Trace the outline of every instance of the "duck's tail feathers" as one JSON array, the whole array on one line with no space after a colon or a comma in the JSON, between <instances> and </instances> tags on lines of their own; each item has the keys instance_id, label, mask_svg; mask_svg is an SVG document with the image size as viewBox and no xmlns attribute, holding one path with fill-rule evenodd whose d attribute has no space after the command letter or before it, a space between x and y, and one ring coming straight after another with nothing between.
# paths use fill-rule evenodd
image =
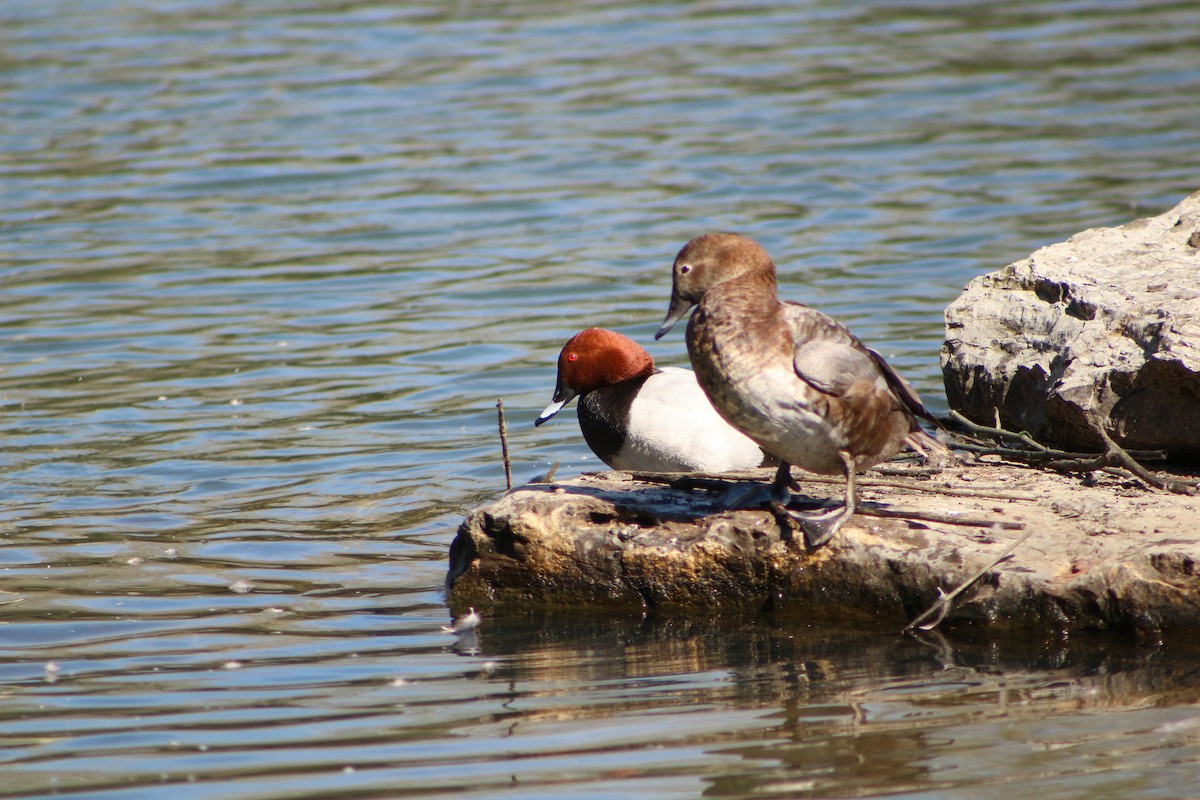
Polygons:
<instances>
[{"instance_id":1,"label":"duck's tail feathers","mask_svg":"<svg viewBox=\"0 0 1200 800\"><path fill-rule=\"evenodd\" d=\"M887 362L882 355L870 348L865 348L877 367L884 376L890 388L911 414L930 423L937 429L943 430L944 426L925 407L919 396L910 384Z\"/></svg>"},{"instance_id":2,"label":"duck's tail feathers","mask_svg":"<svg viewBox=\"0 0 1200 800\"><path fill-rule=\"evenodd\" d=\"M924 459L928 465L938 468L944 468L950 465L959 463L959 459L946 444L923 430L917 429L910 433L906 439L906 443Z\"/></svg>"}]
</instances>

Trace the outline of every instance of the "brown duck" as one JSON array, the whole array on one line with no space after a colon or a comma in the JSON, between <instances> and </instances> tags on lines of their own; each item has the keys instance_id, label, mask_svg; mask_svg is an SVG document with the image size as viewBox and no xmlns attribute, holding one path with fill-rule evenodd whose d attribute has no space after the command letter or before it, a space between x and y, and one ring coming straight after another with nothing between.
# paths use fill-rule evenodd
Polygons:
<instances>
[{"instance_id":1,"label":"brown duck","mask_svg":"<svg viewBox=\"0 0 1200 800\"><path fill-rule=\"evenodd\" d=\"M847 482L842 506L817 514L796 515L811 549L825 544L855 513L855 473L889 458L908 444L920 452L946 453L946 448L919 428L917 417L933 420L912 388L877 354L834 318L798 303L778 301L775 266L764 247L746 237L729 233L710 233L691 240L678 254L673 264L673 286L669 311L655 338L662 338L693 305L698 305L687 326L687 349L699 383L721 416L781 462L771 487L772 506L785 513L792 485L790 465L821 474L842 474Z\"/></svg>"}]
</instances>

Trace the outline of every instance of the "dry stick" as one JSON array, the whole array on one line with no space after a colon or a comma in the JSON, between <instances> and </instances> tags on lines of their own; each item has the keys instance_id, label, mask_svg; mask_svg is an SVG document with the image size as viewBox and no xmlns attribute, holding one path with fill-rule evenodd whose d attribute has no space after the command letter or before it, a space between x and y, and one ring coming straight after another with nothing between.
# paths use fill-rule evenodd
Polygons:
<instances>
[{"instance_id":1,"label":"dry stick","mask_svg":"<svg viewBox=\"0 0 1200 800\"><path fill-rule=\"evenodd\" d=\"M502 399L498 398L496 406L498 411L498 419L499 431L506 482L506 490L512 490L512 479L507 437L507 430Z\"/></svg>"},{"instance_id":2,"label":"dry stick","mask_svg":"<svg viewBox=\"0 0 1200 800\"><path fill-rule=\"evenodd\" d=\"M1024 461L1040 463L1044 460L1084 460L1097 458L1105 454L1063 451L1045 446L1029 437L1028 434L1009 431L1002 428L982 425L974 422L952 409L949 414L950 418L977 436L985 436L995 439L1012 439L1024 444L1028 449L997 447L983 447L969 443L955 442L952 446L982 455L1012 456ZM1165 460L1167 456L1166 450L1137 450L1125 451L1133 457L1152 461Z\"/></svg>"},{"instance_id":3,"label":"dry stick","mask_svg":"<svg viewBox=\"0 0 1200 800\"><path fill-rule=\"evenodd\" d=\"M892 488L950 496L984 499L996 499L1022 501L1038 501L1038 496L1028 493L981 489L959 489L934 485L927 482L894 480L864 477L856 481L856 486L860 488ZM820 476L805 475L802 480L806 482L834 484L841 482L845 479Z\"/></svg>"},{"instance_id":4,"label":"dry stick","mask_svg":"<svg viewBox=\"0 0 1200 800\"><path fill-rule=\"evenodd\" d=\"M938 590L939 596L937 601L928 609L909 623L904 630L931 630L942 622L951 609L953 599L981 577L1011 555L1013 551L1033 534L1032 530L1015 541L998 556L959 585L949 593L943 592L939 586ZM931 622L925 621L937 615Z\"/></svg>"},{"instance_id":5,"label":"dry stick","mask_svg":"<svg viewBox=\"0 0 1200 800\"><path fill-rule=\"evenodd\" d=\"M1064 451L1047 448L1032 450L994 445L982 445L957 440L953 445L955 449L969 452L980 456L993 455L1031 465L1066 464L1077 462L1084 464L1105 457L1106 453L1089 453ZM1160 450L1128 451L1133 457L1158 461L1165 460L1167 452Z\"/></svg>"},{"instance_id":6,"label":"dry stick","mask_svg":"<svg viewBox=\"0 0 1200 800\"><path fill-rule=\"evenodd\" d=\"M1005 492L994 490L958 489L930 484L926 482L912 482L883 479L861 478L855 482L860 489L894 488L941 495L979 499L992 499L1022 501L1038 501L1038 496L1029 493ZM762 476L745 473L730 473L710 476L692 475L682 477L675 473L629 472L632 478L643 482L665 484L684 491L696 489L719 491L729 488L731 483L744 480L748 481L759 480ZM805 474L802 480L806 483L836 484L845 479L811 475Z\"/></svg>"},{"instance_id":7,"label":"dry stick","mask_svg":"<svg viewBox=\"0 0 1200 800\"><path fill-rule=\"evenodd\" d=\"M877 474L886 476L905 477L924 478L942 474L946 470L941 467L886 467L877 465L871 469Z\"/></svg>"},{"instance_id":8,"label":"dry stick","mask_svg":"<svg viewBox=\"0 0 1200 800\"><path fill-rule=\"evenodd\" d=\"M998 418L996 426L986 426L974 422L955 410L950 410L949 415L952 420L975 433L996 438L1005 438L1014 439L1023 443L1033 450L1045 452L1050 449L1037 442L1025 434L1008 431L999 427Z\"/></svg>"},{"instance_id":9,"label":"dry stick","mask_svg":"<svg viewBox=\"0 0 1200 800\"><path fill-rule=\"evenodd\" d=\"M941 514L936 512L908 511L901 509L887 509L861 505L855 508L856 514L875 517L914 520L950 525L987 528L997 527L1009 530L1024 529L1023 523L956 516L952 514ZM728 479L693 476L682 477L673 473L655 473L633 472L630 477L643 482L664 484L678 490L687 491L698 489L718 491L728 489L733 481ZM1000 493L988 493L974 494L958 490L940 491L933 487L915 487L893 481L885 482L873 482L867 486L876 486L900 488L919 488L924 491L955 496L984 497L991 499L1034 500L1032 495L1004 495ZM835 479L819 479L823 482L835 482ZM812 476L806 476L805 480L810 480Z\"/></svg>"},{"instance_id":10,"label":"dry stick","mask_svg":"<svg viewBox=\"0 0 1200 800\"><path fill-rule=\"evenodd\" d=\"M1190 495L1197 495L1197 484L1161 478L1149 471L1134 459L1130 453L1115 443L1099 421L1093 418L1091 421L1094 428L1098 431L1106 446L1105 460L1111 465L1123 467L1137 477L1155 487L1179 494Z\"/></svg>"},{"instance_id":11,"label":"dry stick","mask_svg":"<svg viewBox=\"0 0 1200 800\"><path fill-rule=\"evenodd\" d=\"M933 512L913 511L907 511L903 509L889 509L856 507L855 512L862 515L884 518L915 520L951 525L990 528L998 528L1008 530L1021 530L1025 527L1023 523L1011 521L997 521L984 519L961 517Z\"/></svg>"},{"instance_id":12,"label":"dry stick","mask_svg":"<svg viewBox=\"0 0 1200 800\"><path fill-rule=\"evenodd\" d=\"M982 455L994 455L1037 464L1056 471L1072 473L1102 470L1107 473L1125 476L1131 475L1155 488L1183 495L1196 495L1200 489L1197 484L1159 477L1139 463L1136 459L1163 460L1168 456L1164 450L1127 450L1116 444L1098 420L1093 417L1088 421L1104 442L1106 450L1102 453L1073 453L1045 447L1025 435L973 423L955 411L950 411L952 419L971 429L973 433L979 433L999 438L1006 437L1013 438L1035 449L1028 451L999 447L989 448L959 443L960 448Z\"/></svg>"}]
</instances>

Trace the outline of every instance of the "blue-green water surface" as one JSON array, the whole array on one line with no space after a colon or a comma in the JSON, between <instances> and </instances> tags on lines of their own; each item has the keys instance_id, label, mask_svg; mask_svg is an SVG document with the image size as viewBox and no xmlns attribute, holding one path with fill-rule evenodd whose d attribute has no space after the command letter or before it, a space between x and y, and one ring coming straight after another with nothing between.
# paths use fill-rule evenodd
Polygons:
<instances>
[{"instance_id":1,"label":"blue-green water surface","mask_svg":"<svg viewBox=\"0 0 1200 800\"><path fill-rule=\"evenodd\" d=\"M598 468L569 414L536 430L531 423L553 390L555 356L568 335L593 324L618 329L645 343L661 364L686 364L681 335L651 341L666 309L671 257L688 238L711 229L738 229L763 241L780 265L782 293L840 317L900 367L936 410L945 410L938 365L943 309L968 280L1081 230L1160 212L1200 186L1200 11L1192 1L844 2L260 2L9 0L0 14L0 798L60 796L102 800L455 797L672 798L693 797L1200 797L1200 689L1193 658L1167 642L959 641L729 617L718 609L686 615L555 612L494 615L470 636L452 636L441 588L449 544L462 515L504 489L494 402L505 400L516 481Z\"/></svg>"}]
</instances>

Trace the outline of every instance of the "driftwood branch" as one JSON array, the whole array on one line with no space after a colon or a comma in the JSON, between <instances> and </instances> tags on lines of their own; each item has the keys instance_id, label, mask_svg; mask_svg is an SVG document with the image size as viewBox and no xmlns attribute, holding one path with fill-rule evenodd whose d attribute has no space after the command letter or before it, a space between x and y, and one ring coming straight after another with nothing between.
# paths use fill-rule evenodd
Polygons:
<instances>
[{"instance_id":1,"label":"driftwood branch","mask_svg":"<svg viewBox=\"0 0 1200 800\"><path fill-rule=\"evenodd\" d=\"M1034 531L1030 531L1015 541L998 556L948 593L939 590L939 596L937 600L931 607L914 619L906 626L905 630L931 630L942 622L951 609L955 598L976 581L1002 562L1010 557L1012 553L1032 535Z\"/></svg>"},{"instance_id":2,"label":"driftwood branch","mask_svg":"<svg viewBox=\"0 0 1200 800\"><path fill-rule=\"evenodd\" d=\"M993 454L1004 456L1012 456L1028 463L1041 463L1052 460L1091 459L1103 454L1067 451L1049 447L1038 442L1023 432L1013 432L997 427L981 425L952 410L949 414L950 419L974 437L984 437L996 441L1009 440L1020 444L1024 447L1003 447L985 446L959 441L952 443L955 448L983 455ZM1127 452L1135 458L1150 461L1166 460L1167 454L1164 450L1132 450Z\"/></svg>"},{"instance_id":3,"label":"driftwood branch","mask_svg":"<svg viewBox=\"0 0 1200 800\"><path fill-rule=\"evenodd\" d=\"M857 514L874 517L912 520L949 525L990 528L995 527L1012 530L1023 529L1023 525L1015 522L976 518L930 512L907 511L902 509L883 508L873 504L860 504L856 509ZM641 482L664 484L682 491L703 490L713 492L723 492L728 490L733 482L739 479L754 479L760 476L740 473L718 476L681 475L673 473L638 473L631 473L633 478ZM883 487L922 491L951 496L1034 501L1034 496L1026 494L991 492L975 492L923 485L915 482L864 479L857 483L862 488ZM800 506L809 511L827 506L826 500L818 500L808 503L793 501L788 507ZM825 483L839 483L840 479L806 475L804 480Z\"/></svg>"},{"instance_id":4,"label":"driftwood branch","mask_svg":"<svg viewBox=\"0 0 1200 800\"><path fill-rule=\"evenodd\" d=\"M922 512L899 509L889 509L867 506L859 506L854 510L859 514L881 518L888 518L923 521L949 525L990 528L997 528L1007 530L1021 530L1025 527L1022 523L1009 521L998 521L991 519L972 518L932 512Z\"/></svg>"},{"instance_id":5,"label":"driftwood branch","mask_svg":"<svg viewBox=\"0 0 1200 800\"><path fill-rule=\"evenodd\" d=\"M1022 501L1033 501L1037 499L1033 494L1019 492L1005 492L988 489L958 489L934 484L924 481L910 481L863 477L855 481L858 488L892 488L954 497ZM719 475L711 475L641 472L632 472L630 477L642 482L664 484L683 491L703 490L717 492L727 490L732 482L739 481L761 480L764 476L751 473L735 472ZM841 484L843 479L807 474L803 476L804 483Z\"/></svg>"},{"instance_id":6,"label":"driftwood branch","mask_svg":"<svg viewBox=\"0 0 1200 800\"><path fill-rule=\"evenodd\" d=\"M1093 426L1099 433L1106 446L1105 459L1110 462L1110 466L1123 467L1137 477L1155 487L1178 494L1191 495L1197 494L1197 484L1165 478L1161 478L1145 468L1127 451L1114 442L1102 424L1093 418Z\"/></svg>"},{"instance_id":7,"label":"driftwood branch","mask_svg":"<svg viewBox=\"0 0 1200 800\"><path fill-rule=\"evenodd\" d=\"M1115 443L1097 419L1091 419L1092 425L1105 444L1105 451L1100 453L1082 453L1058 450L1038 443L1027 434L1008 431L996 426L986 426L975 423L956 411L950 411L951 420L975 436L985 436L997 441L1011 441L1022 447L984 446L967 442L955 442L954 447L980 455L995 455L1003 458L1040 466L1060 472L1075 473L1102 470L1110 473L1134 477L1155 488L1185 495L1196 495L1197 484L1160 477L1142 465L1139 460L1165 460L1167 453L1161 450L1127 450Z\"/></svg>"}]
</instances>

